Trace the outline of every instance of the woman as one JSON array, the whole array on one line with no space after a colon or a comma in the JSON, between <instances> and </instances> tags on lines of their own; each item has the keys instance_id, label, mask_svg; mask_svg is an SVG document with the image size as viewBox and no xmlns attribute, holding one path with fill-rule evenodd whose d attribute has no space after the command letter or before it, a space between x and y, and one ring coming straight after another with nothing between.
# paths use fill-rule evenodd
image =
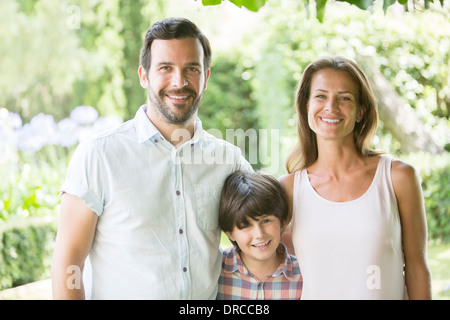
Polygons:
<instances>
[{"instance_id":1,"label":"woman","mask_svg":"<svg viewBox=\"0 0 450 320\"><path fill-rule=\"evenodd\" d=\"M431 299L430 274L426 260L427 230L423 199L420 183L413 167L368 148L377 127L377 107L375 99L366 77L356 64L342 57L320 58L307 67L299 84L295 102L298 119L298 144L286 162L288 174L280 178L288 197L293 218L291 223L292 241L304 280L302 299Z\"/></svg>"}]
</instances>

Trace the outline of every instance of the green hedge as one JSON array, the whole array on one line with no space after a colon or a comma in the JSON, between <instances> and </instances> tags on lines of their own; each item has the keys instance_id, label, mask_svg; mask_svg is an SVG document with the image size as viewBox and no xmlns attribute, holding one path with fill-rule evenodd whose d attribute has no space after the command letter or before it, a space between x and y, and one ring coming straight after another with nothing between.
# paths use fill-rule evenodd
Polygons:
<instances>
[{"instance_id":1,"label":"green hedge","mask_svg":"<svg viewBox=\"0 0 450 320\"><path fill-rule=\"evenodd\" d=\"M39 218L39 219L28 218L0 224L0 290L17 286L49 277L50 268L53 251L54 241L56 234L56 226L53 220Z\"/></svg>"},{"instance_id":2,"label":"green hedge","mask_svg":"<svg viewBox=\"0 0 450 320\"><path fill-rule=\"evenodd\" d=\"M427 217L429 238L441 242L450 242L450 164L446 164L444 167L436 169L422 176L422 184L424 191L425 201L425 205L427 212Z\"/></svg>"},{"instance_id":3,"label":"green hedge","mask_svg":"<svg viewBox=\"0 0 450 320\"><path fill-rule=\"evenodd\" d=\"M416 169L420 176L424 195L425 206L427 218L429 240L437 243L446 242L450 242L450 152L444 152L443 154L435 155L424 153L418 153L409 155L403 158L405 161L412 164Z\"/></svg>"}]
</instances>

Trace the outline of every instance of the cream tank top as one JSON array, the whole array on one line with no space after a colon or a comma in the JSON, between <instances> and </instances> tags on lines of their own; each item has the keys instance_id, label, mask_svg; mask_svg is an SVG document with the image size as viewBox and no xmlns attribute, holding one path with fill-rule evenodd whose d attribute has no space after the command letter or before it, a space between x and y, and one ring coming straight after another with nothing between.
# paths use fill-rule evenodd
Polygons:
<instances>
[{"instance_id":1,"label":"cream tank top","mask_svg":"<svg viewBox=\"0 0 450 320\"><path fill-rule=\"evenodd\" d=\"M346 202L334 202L321 197L311 185L306 170L296 172L294 183L292 235L295 251L303 278L303 286L302 299L407 299L403 270L404 260L402 249L401 224L396 200L391 179L391 158L381 156L373 181L367 191L359 198Z\"/></svg>"}]
</instances>

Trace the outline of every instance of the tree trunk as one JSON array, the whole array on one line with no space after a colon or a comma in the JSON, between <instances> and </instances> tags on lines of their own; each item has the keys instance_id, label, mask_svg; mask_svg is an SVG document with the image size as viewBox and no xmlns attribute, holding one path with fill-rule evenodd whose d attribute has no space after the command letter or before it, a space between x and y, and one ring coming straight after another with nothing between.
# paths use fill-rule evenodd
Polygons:
<instances>
[{"instance_id":1,"label":"tree trunk","mask_svg":"<svg viewBox=\"0 0 450 320\"><path fill-rule=\"evenodd\" d=\"M369 68L372 70L364 70L367 72L372 88L377 99L379 110L379 118L384 124L385 129L390 132L395 139L401 143L401 153L407 153L421 151L429 152L436 155L444 150L436 144L422 122L417 116L414 110L409 107L384 76L377 68L364 65L365 69Z\"/></svg>"}]
</instances>

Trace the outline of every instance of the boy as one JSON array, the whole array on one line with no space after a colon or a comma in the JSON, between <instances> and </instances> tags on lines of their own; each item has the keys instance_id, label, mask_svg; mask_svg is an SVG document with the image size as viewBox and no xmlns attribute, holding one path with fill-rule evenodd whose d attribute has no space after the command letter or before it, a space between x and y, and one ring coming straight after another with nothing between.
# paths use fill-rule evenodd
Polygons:
<instances>
[{"instance_id":1,"label":"boy","mask_svg":"<svg viewBox=\"0 0 450 320\"><path fill-rule=\"evenodd\" d=\"M233 244L233 247L225 249L223 253L222 271L220 275L217 300L244 299L300 299L302 288L302 279L296 258L288 254L286 248L280 241L283 228L288 222L288 206L285 194L277 180L271 176L252 172L235 172L227 177L222 191L219 212L219 225Z\"/></svg>"}]
</instances>

